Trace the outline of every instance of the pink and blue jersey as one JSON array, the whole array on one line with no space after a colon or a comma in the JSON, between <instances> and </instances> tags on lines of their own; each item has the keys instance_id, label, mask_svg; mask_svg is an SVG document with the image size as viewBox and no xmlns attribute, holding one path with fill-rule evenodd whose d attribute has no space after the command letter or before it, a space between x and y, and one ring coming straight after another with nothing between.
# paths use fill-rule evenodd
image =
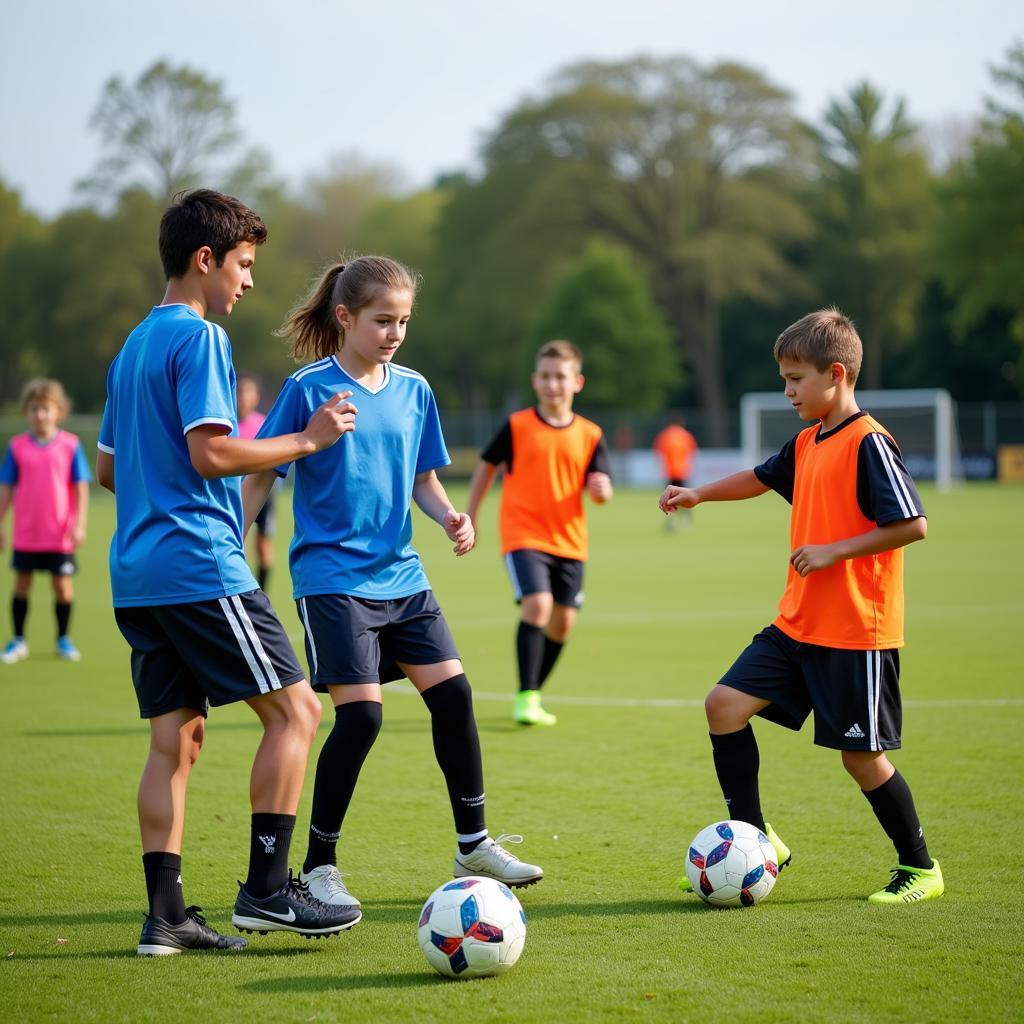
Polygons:
<instances>
[{"instance_id":1,"label":"pink and blue jersey","mask_svg":"<svg viewBox=\"0 0 1024 1024\"><path fill-rule=\"evenodd\" d=\"M78 513L76 484L91 481L91 476L80 440L76 435L59 429L51 440L42 442L31 433L20 434L11 440L0 468L0 483L14 487L14 524L12 548L17 551L71 553L75 546L72 536Z\"/></svg>"},{"instance_id":2,"label":"pink and blue jersey","mask_svg":"<svg viewBox=\"0 0 1024 1024\"><path fill-rule=\"evenodd\" d=\"M253 411L243 418L238 420L238 438L250 440L255 439L266 418L265 415L257 411Z\"/></svg>"}]
</instances>

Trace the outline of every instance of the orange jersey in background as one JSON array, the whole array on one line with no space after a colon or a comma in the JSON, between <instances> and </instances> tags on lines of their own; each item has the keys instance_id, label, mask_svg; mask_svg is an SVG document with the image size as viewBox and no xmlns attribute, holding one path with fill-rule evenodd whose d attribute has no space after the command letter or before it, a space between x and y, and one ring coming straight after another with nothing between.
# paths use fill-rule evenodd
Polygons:
<instances>
[{"instance_id":1,"label":"orange jersey in background","mask_svg":"<svg viewBox=\"0 0 1024 1024\"><path fill-rule=\"evenodd\" d=\"M587 473L602 438L601 427L577 414L566 427L552 426L542 419L534 407L513 414L509 417L512 439L512 459L505 476L500 511L501 553L527 548L570 559L585 560L588 552L588 535L583 500Z\"/></svg>"},{"instance_id":2,"label":"orange jersey in background","mask_svg":"<svg viewBox=\"0 0 1024 1024\"><path fill-rule=\"evenodd\" d=\"M697 444L692 434L682 426L673 424L660 431L653 443L653 448L662 458L665 478L670 480L685 479L689 477L692 470L693 458L697 450Z\"/></svg>"}]
</instances>

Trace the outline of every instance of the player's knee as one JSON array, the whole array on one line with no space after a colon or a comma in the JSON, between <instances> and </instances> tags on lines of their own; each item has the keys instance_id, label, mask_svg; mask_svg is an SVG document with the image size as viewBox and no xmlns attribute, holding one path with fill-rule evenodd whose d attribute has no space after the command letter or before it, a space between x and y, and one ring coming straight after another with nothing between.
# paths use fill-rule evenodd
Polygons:
<instances>
[{"instance_id":1,"label":"player's knee","mask_svg":"<svg viewBox=\"0 0 1024 1024\"><path fill-rule=\"evenodd\" d=\"M456 717L465 718L473 716L472 690L467 677L463 672L423 691L422 697L432 716L440 715L452 718Z\"/></svg>"},{"instance_id":2,"label":"player's knee","mask_svg":"<svg viewBox=\"0 0 1024 1024\"><path fill-rule=\"evenodd\" d=\"M353 744L367 748L374 743L381 729L383 716L383 705L377 701L357 701L339 705L335 707L336 720L336 728L343 730L345 738Z\"/></svg>"},{"instance_id":3,"label":"player's knee","mask_svg":"<svg viewBox=\"0 0 1024 1024\"><path fill-rule=\"evenodd\" d=\"M749 719L737 698L736 692L726 687L716 686L706 695L704 706L707 720L712 732L730 732L743 727Z\"/></svg>"}]
</instances>

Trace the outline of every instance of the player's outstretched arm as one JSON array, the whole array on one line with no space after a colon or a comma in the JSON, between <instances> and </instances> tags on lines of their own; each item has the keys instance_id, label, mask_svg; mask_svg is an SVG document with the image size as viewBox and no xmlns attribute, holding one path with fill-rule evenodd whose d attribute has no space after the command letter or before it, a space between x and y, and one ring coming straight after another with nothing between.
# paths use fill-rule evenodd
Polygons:
<instances>
[{"instance_id":1,"label":"player's outstretched arm","mask_svg":"<svg viewBox=\"0 0 1024 1024\"><path fill-rule=\"evenodd\" d=\"M927 537L927 520L922 516L876 527L862 534L823 545L804 545L791 552L790 561L797 573L802 577L843 560L894 550Z\"/></svg>"},{"instance_id":2,"label":"player's outstretched arm","mask_svg":"<svg viewBox=\"0 0 1024 1024\"><path fill-rule=\"evenodd\" d=\"M315 411L303 431L271 438L248 440L227 436L223 425L205 424L188 431L187 440L192 465L205 480L261 472L293 461L331 446L344 434L355 429L356 407L346 400L352 392L346 391L333 396Z\"/></svg>"},{"instance_id":3,"label":"player's outstretched arm","mask_svg":"<svg viewBox=\"0 0 1024 1024\"><path fill-rule=\"evenodd\" d=\"M467 503L467 513L475 525L477 523L479 510L494 481L497 472L498 466L481 459L473 473L471 478Z\"/></svg>"},{"instance_id":4,"label":"player's outstretched arm","mask_svg":"<svg viewBox=\"0 0 1024 1024\"><path fill-rule=\"evenodd\" d=\"M459 513L454 510L443 487L435 472L432 470L416 475L413 491L413 499L422 511L441 526L454 544L454 553L458 556L468 553L475 546L475 531L472 518L466 513Z\"/></svg>"},{"instance_id":5,"label":"player's outstretched arm","mask_svg":"<svg viewBox=\"0 0 1024 1024\"><path fill-rule=\"evenodd\" d=\"M592 501L596 504L604 504L612 499L614 491L611 478L607 473L599 472L593 472L587 475L586 487Z\"/></svg>"},{"instance_id":6,"label":"player's outstretched arm","mask_svg":"<svg viewBox=\"0 0 1024 1024\"><path fill-rule=\"evenodd\" d=\"M265 503L274 485L277 475L274 470L266 470L259 473L247 475L242 482L243 518L243 540L247 537L248 532Z\"/></svg>"},{"instance_id":7,"label":"player's outstretched arm","mask_svg":"<svg viewBox=\"0 0 1024 1024\"><path fill-rule=\"evenodd\" d=\"M758 496L767 492L770 488L761 482L752 470L745 470L694 489L669 485L659 499L659 506L665 514L670 514L678 508L692 508L705 501L723 501L742 500Z\"/></svg>"}]
</instances>

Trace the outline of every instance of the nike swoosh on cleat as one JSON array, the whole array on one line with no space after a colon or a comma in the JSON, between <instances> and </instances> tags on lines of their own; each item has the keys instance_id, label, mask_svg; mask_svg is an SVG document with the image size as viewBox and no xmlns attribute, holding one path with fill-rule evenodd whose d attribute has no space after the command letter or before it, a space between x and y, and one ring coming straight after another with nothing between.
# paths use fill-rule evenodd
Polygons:
<instances>
[{"instance_id":1,"label":"nike swoosh on cleat","mask_svg":"<svg viewBox=\"0 0 1024 1024\"><path fill-rule=\"evenodd\" d=\"M289 908L287 914L277 913L262 908L259 912L266 915L274 917L287 923L293 922L296 918L294 910Z\"/></svg>"}]
</instances>

